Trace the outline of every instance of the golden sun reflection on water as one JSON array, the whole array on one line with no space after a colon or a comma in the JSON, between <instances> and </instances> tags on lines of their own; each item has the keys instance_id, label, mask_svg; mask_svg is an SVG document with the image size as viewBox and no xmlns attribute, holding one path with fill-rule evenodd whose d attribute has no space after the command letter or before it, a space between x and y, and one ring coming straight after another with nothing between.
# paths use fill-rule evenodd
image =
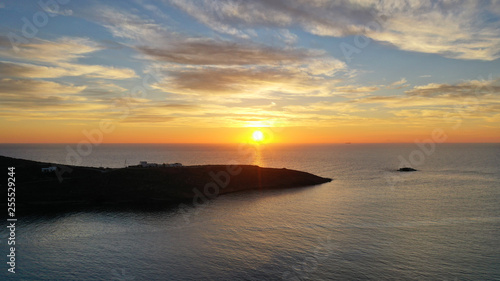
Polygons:
<instances>
[{"instance_id":1,"label":"golden sun reflection on water","mask_svg":"<svg viewBox=\"0 0 500 281\"><path fill-rule=\"evenodd\" d=\"M251 164L263 167L264 166L263 155L263 147L260 145L256 145L255 154L254 152L253 163Z\"/></svg>"}]
</instances>

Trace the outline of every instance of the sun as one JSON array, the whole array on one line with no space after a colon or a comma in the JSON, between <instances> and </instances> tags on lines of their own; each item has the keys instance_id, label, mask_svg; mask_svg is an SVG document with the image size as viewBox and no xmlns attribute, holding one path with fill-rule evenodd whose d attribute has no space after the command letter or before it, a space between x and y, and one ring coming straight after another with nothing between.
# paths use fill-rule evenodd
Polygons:
<instances>
[{"instance_id":1,"label":"sun","mask_svg":"<svg viewBox=\"0 0 500 281\"><path fill-rule=\"evenodd\" d=\"M264 134L259 130L257 130L253 132L252 137L255 142L262 142L264 139Z\"/></svg>"}]
</instances>

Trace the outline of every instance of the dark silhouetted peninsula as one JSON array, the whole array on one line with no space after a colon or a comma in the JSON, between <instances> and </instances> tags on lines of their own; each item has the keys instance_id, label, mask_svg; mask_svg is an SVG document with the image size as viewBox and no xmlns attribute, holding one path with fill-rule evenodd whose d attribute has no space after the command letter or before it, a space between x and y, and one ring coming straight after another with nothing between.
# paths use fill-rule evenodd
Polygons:
<instances>
[{"instance_id":1,"label":"dark silhouetted peninsula","mask_svg":"<svg viewBox=\"0 0 500 281\"><path fill-rule=\"evenodd\" d=\"M203 201L226 193L247 190L260 190L286 188L315 185L330 182L331 179L317 176L309 173L287 169L266 168L250 165L210 165L196 166L166 165L149 166L145 167L140 165L114 169L73 166L66 166L0 156L0 165L7 174L7 167L15 167L16 187L16 205L23 209L28 209L59 206L73 206L114 205L121 204L128 205L176 202L196 200Z\"/></svg>"}]
</instances>

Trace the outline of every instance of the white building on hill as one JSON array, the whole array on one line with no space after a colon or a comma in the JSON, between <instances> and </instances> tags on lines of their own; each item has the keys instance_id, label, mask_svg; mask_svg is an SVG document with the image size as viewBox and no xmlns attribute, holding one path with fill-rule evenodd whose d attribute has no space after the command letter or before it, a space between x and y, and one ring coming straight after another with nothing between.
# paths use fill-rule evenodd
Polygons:
<instances>
[{"instance_id":1,"label":"white building on hill","mask_svg":"<svg viewBox=\"0 0 500 281\"><path fill-rule=\"evenodd\" d=\"M146 161L140 161L140 166L145 167L145 168L148 167L158 167L159 165L155 163L149 163Z\"/></svg>"}]
</instances>

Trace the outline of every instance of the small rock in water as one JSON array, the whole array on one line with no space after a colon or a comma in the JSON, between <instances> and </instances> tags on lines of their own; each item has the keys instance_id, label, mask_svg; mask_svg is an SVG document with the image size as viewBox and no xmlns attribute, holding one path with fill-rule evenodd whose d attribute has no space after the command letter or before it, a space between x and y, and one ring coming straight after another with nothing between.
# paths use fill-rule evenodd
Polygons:
<instances>
[{"instance_id":1,"label":"small rock in water","mask_svg":"<svg viewBox=\"0 0 500 281\"><path fill-rule=\"evenodd\" d=\"M408 167L405 167L401 168L397 171L404 172L409 172L416 171L418 170Z\"/></svg>"}]
</instances>

